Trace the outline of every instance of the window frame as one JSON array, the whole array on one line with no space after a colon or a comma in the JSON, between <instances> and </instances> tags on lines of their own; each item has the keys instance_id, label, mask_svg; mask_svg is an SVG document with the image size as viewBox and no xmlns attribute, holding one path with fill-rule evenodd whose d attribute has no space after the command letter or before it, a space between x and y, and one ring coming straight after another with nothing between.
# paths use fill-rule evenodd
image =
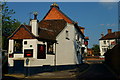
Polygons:
<instances>
[{"instance_id":1,"label":"window frame","mask_svg":"<svg viewBox=\"0 0 120 80\"><path fill-rule=\"evenodd\" d=\"M47 42L47 54L55 55L53 54L55 54L54 51L54 43L51 42ZM50 50L50 51L49 52L49 50Z\"/></svg>"},{"instance_id":2,"label":"window frame","mask_svg":"<svg viewBox=\"0 0 120 80\"><path fill-rule=\"evenodd\" d=\"M106 41L104 39L103 43L106 44Z\"/></svg>"},{"instance_id":3,"label":"window frame","mask_svg":"<svg viewBox=\"0 0 120 80\"><path fill-rule=\"evenodd\" d=\"M23 39L14 39L14 53L17 54L23 54ZM17 48L18 48L18 49L17 50ZM20 49L19 50L19 48L20 48Z\"/></svg>"}]
</instances>

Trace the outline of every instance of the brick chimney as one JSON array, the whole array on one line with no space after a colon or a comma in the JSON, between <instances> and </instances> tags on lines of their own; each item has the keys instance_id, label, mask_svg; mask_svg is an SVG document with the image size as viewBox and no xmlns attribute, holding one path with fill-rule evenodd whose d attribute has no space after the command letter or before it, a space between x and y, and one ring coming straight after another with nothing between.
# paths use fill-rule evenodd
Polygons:
<instances>
[{"instance_id":1,"label":"brick chimney","mask_svg":"<svg viewBox=\"0 0 120 80\"><path fill-rule=\"evenodd\" d=\"M112 33L112 29L108 29L108 34Z\"/></svg>"}]
</instances>

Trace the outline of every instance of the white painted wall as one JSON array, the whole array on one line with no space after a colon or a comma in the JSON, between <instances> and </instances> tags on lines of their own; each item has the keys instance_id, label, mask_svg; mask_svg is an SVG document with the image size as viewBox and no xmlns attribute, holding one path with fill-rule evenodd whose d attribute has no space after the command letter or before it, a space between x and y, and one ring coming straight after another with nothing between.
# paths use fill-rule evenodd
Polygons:
<instances>
[{"instance_id":1,"label":"white painted wall","mask_svg":"<svg viewBox=\"0 0 120 80\"><path fill-rule=\"evenodd\" d=\"M24 58L24 54L15 54L14 57L15 58L9 58L8 61L10 66L13 66L14 65L13 61L14 63L14 60L24 60L24 65L27 66L31 67L36 66L51 65L51 66L58 65L69 65L80 64L81 62L81 53L80 53L77 55L76 51L79 50L81 52L81 49L83 41L82 37L84 37L78 32L77 31L73 24L71 24L67 23L67 26L63 29L59 35L58 35L56 40L58 41L56 45L56 58L55 57L55 55L46 54L46 59L37 59L37 44L43 44L47 45L47 43L46 42L44 43L40 41L39 41L36 39L23 39L23 53L24 53L24 49L33 49L33 58L29 58L29 63L30 64L26 65L26 58ZM13 49L13 42L15 41L11 40L9 41L10 47L9 45L9 50ZM76 40L75 34L77 33L78 34L80 39L79 40L79 44ZM67 30L69 34L68 36L69 40L67 39L66 38L66 30ZM27 41L27 44L24 44L24 41ZM54 53L55 51L55 44L54 46ZM79 48L76 48L78 44ZM56 59L56 65L55 63L55 59ZM46 52L47 50L47 46L46 47ZM32 45L32 47L29 46Z\"/></svg>"},{"instance_id":2,"label":"white painted wall","mask_svg":"<svg viewBox=\"0 0 120 80\"><path fill-rule=\"evenodd\" d=\"M38 25L37 20L31 20L31 23L30 21L32 28L32 33L36 36L38 36Z\"/></svg>"},{"instance_id":3,"label":"white painted wall","mask_svg":"<svg viewBox=\"0 0 120 80\"><path fill-rule=\"evenodd\" d=\"M67 25L63 31L57 36L57 40L56 38L58 44L56 44L56 59L57 65L65 65L76 64L75 60L75 56L74 58L75 54L74 50L75 52L74 48L74 26L70 24L67 24ZM70 40L66 39L66 29L67 30L69 35L69 39Z\"/></svg>"},{"instance_id":4,"label":"white painted wall","mask_svg":"<svg viewBox=\"0 0 120 80\"><path fill-rule=\"evenodd\" d=\"M27 39L29 40L26 40L30 42L29 44L29 45L24 46L24 49L28 48L30 45L31 42L31 44L33 44L34 53L32 54L34 54L34 58L29 58L29 64L28 65L24 64L26 66L33 67L38 66L49 65L53 66L54 64L54 56L56 55L53 55L47 54L47 43L46 42L44 43L40 41L34 40L36 41L32 40L34 41ZM45 44L46 46L46 59L37 59L37 44ZM26 59L25 62L26 64Z\"/></svg>"},{"instance_id":5,"label":"white painted wall","mask_svg":"<svg viewBox=\"0 0 120 80\"><path fill-rule=\"evenodd\" d=\"M105 52L101 49L104 48L108 48L108 49L111 48L110 49L115 46L111 46L111 42L115 41L115 39L110 39L112 40L99 40L100 48L100 54L103 55L104 55ZM106 41L106 44L104 44L104 41ZM109 46L110 46L110 47L109 47Z\"/></svg>"},{"instance_id":6,"label":"white painted wall","mask_svg":"<svg viewBox=\"0 0 120 80\"><path fill-rule=\"evenodd\" d=\"M24 60L24 66L31 66L29 67L36 66L51 65L53 66L55 62L54 61L54 57L55 55L46 54L46 59L37 59L37 44L45 44L45 45L48 43L44 43L40 41L39 41L36 39L23 39L23 54L14 54L14 58L9 58L8 56L8 60L9 66L13 66L14 64L14 60ZM29 58L29 63L30 64L26 65L26 59L28 58L24 58L24 49L33 49L33 58ZM14 40L9 40L9 53L11 49L12 52L11 53L13 52ZM24 44L24 41L27 41L27 44ZM47 45L46 47L46 53L47 51ZM32 47L29 46L32 45Z\"/></svg>"},{"instance_id":7,"label":"white painted wall","mask_svg":"<svg viewBox=\"0 0 120 80\"><path fill-rule=\"evenodd\" d=\"M82 39L83 36L76 30L76 29L73 24L69 24L68 22L66 27L57 37L58 44L56 45L57 51L56 50L57 65L65 65L76 64L80 64L81 62L81 54L80 52L77 56L77 53L76 53L78 49L81 53L81 49L80 49L82 45L82 41L81 43ZM66 39L66 29L68 31L69 35L69 40ZM79 35L79 44L76 40L77 36L75 35Z\"/></svg>"},{"instance_id":8,"label":"white painted wall","mask_svg":"<svg viewBox=\"0 0 120 80\"><path fill-rule=\"evenodd\" d=\"M9 42L8 53L13 53L14 45L14 40L11 40L10 38Z\"/></svg>"},{"instance_id":9,"label":"white painted wall","mask_svg":"<svg viewBox=\"0 0 120 80\"><path fill-rule=\"evenodd\" d=\"M33 49L33 58L36 58L37 56L36 52L37 54L37 48L38 40L36 39L24 39L23 42L23 53L24 53L24 49ZM27 44L24 44L24 41L27 41ZM30 47L31 46L33 47ZM23 54L23 55L24 55L25 54Z\"/></svg>"},{"instance_id":10,"label":"white painted wall","mask_svg":"<svg viewBox=\"0 0 120 80\"><path fill-rule=\"evenodd\" d=\"M84 44L84 36L81 35L79 31L75 28L75 37L74 39L75 45L73 46L78 47L74 50L76 51L78 51L81 52L77 55L76 56L77 64L81 64L82 62L82 57L81 48L83 47L87 48L86 47ZM77 35L79 35L79 40L77 39ZM76 52L76 54L77 54L77 53Z\"/></svg>"},{"instance_id":11,"label":"white painted wall","mask_svg":"<svg viewBox=\"0 0 120 80\"><path fill-rule=\"evenodd\" d=\"M41 59L31 58L29 62L29 65L27 65L31 67L40 66L47 65L54 66L54 62L55 64L54 59L54 55L51 55L47 54L46 57L46 59ZM26 67L26 64L25 65Z\"/></svg>"}]
</instances>

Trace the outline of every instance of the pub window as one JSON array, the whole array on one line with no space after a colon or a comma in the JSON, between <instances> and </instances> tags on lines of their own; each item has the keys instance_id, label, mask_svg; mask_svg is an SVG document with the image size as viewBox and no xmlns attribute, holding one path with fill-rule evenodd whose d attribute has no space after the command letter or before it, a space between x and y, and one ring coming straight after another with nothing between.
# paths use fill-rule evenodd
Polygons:
<instances>
[{"instance_id":1,"label":"pub window","mask_svg":"<svg viewBox=\"0 0 120 80\"><path fill-rule=\"evenodd\" d=\"M38 50L37 55L37 59L46 59L46 46L44 45L38 44Z\"/></svg>"},{"instance_id":2,"label":"pub window","mask_svg":"<svg viewBox=\"0 0 120 80\"><path fill-rule=\"evenodd\" d=\"M14 53L22 53L22 41L24 40L20 39L15 39L14 42Z\"/></svg>"},{"instance_id":3,"label":"pub window","mask_svg":"<svg viewBox=\"0 0 120 80\"><path fill-rule=\"evenodd\" d=\"M33 49L25 49L24 52L24 57L33 57Z\"/></svg>"},{"instance_id":4,"label":"pub window","mask_svg":"<svg viewBox=\"0 0 120 80\"><path fill-rule=\"evenodd\" d=\"M55 43L48 42L47 45L47 54L54 54L54 49L52 48L54 48L53 44Z\"/></svg>"}]
</instances>

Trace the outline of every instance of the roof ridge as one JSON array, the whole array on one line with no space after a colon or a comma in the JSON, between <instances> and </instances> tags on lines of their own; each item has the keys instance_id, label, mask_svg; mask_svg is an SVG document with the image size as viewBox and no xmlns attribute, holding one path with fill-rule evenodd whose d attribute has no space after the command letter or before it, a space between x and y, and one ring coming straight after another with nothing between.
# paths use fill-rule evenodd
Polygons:
<instances>
[{"instance_id":1,"label":"roof ridge","mask_svg":"<svg viewBox=\"0 0 120 80\"><path fill-rule=\"evenodd\" d=\"M75 22L70 18L64 13L59 9L58 9L62 14L73 22Z\"/></svg>"},{"instance_id":2,"label":"roof ridge","mask_svg":"<svg viewBox=\"0 0 120 80\"><path fill-rule=\"evenodd\" d=\"M55 7L50 8L50 9L42 20L44 20L53 8L55 8L59 13L61 17L65 20L65 21L69 23L74 23L74 21L71 19L64 13L61 10ZM68 21L66 21L66 19L67 19ZM62 15L64 15L62 16ZM67 18L65 19L65 18ZM64 17L63 16L64 16Z\"/></svg>"}]
</instances>

